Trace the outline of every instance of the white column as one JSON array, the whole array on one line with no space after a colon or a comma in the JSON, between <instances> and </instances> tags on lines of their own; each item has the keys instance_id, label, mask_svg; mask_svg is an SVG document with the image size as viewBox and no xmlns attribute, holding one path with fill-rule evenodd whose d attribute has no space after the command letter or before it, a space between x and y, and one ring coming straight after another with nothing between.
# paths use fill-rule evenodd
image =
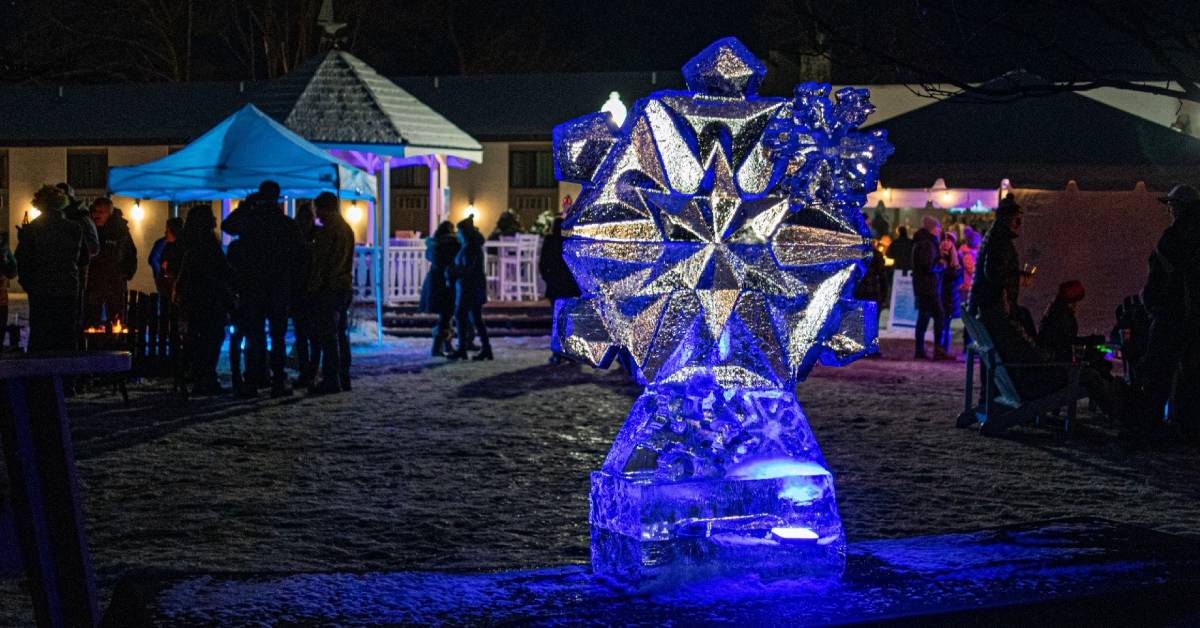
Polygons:
<instances>
[{"instance_id":1,"label":"white column","mask_svg":"<svg viewBox=\"0 0 1200 628\"><path fill-rule=\"evenodd\" d=\"M438 176L440 188L439 193L439 210L438 223L449 218L449 198L450 194L448 164L447 159L445 155L436 155L436 159L438 166Z\"/></svg>"},{"instance_id":2,"label":"white column","mask_svg":"<svg viewBox=\"0 0 1200 628\"><path fill-rule=\"evenodd\" d=\"M390 214L391 210L391 196L390 173L392 156L383 156L382 161L383 166L382 179L382 192L381 213L379 222L380 230L380 247L383 270L384 287L392 286L394 270L389 258L389 250L391 234Z\"/></svg>"},{"instance_id":3,"label":"white column","mask_svg":"<svg viewBox=\"0 0 1200 628\"><path fill-rule=\"evenodd\" d=\"M435 156L426 156L426 162L429 172L429 196L428 200L429 212L429 228L428 235L432 235L436 230L438 225L442 219L442 213L441 204L442 200L441 185L439 180L440 172L440 168Z\"/></svg>"}]
</instances>

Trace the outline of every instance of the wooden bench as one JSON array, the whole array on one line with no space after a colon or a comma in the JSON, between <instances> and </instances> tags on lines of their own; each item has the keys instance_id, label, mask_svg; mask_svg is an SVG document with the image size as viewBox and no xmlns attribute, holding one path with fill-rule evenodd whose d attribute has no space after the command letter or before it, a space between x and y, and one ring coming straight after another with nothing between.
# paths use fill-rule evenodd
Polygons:
<instances>
[{"instance_id":1,"label":"wooden bench","mask_svg":"<svg viewBox=\"0 0 1200 628\"><path fill-rule=\"evenodd\" d=\"M1014 425L1029 422L1040 422L1041 415L1067 407L1062 430L1067 432L1076 417L1078 400L1087 397L1087 392L1078 385L1082 365L1063 362L1025 363L1007 363L1001 358L985 326L973 315L963 312L962 319L972 342L967 348L967 365L963 412L958 416L957 427L979 426L982 433L999 434ZM1036 369L1063 369L1066 374L1066 385L1049 394L1033 399L1022 396L1009 371ZM982 390L981 405L974 405L974 366L976 356L980 362L980 383Z\"/></svg>"},{"instance_id":2,"label":"wooden bench","mask_svg":"<svg viewBox=\"0 0 1200 628\"><path fill-rule=\"evenodd\" d=\"M81 493L76 473L71 436L64 403L62 381L64 376L128 372L132 363L128 352L66 352L62 353L24 354L0 359L0 436L10 487L8 506L0 506L0 516L10 506L21 559L30 582L35 617L39 627L94 627L99 621L93 571L84 532ZM0 521L0 529L8 527Z\"/></svg>"}]
</instances>

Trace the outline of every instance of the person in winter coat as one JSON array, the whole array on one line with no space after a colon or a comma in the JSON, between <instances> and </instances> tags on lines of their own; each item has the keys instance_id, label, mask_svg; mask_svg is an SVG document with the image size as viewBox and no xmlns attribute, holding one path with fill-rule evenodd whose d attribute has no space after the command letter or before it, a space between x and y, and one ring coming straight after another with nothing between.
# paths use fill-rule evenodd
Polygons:
<instances>
[{"instance_id":1,"label":"person in winter coat","mask_svg":"<svg viewBox=\"0 0 1200 628\"><path fill-rule=\"evenodd\" d=\"M33 204L42 214L18 230L18 243L15 253L18 270L18 280L28 295L30 322L28 349L33 351L76 350L79 337L79 285L80 267L89 260L89 251L83 228L77 222L67 219L63 211L67 204L67 197L58 189L44 185L35 195Z\"/></svg>"},{"instance_id":2,"label":"person in winter coat","mask_svg":"<svg viewBox=\"0 0 1200 628\"><path fill-rule=\"evenodd\" d=\"M331 193L323 192L314 200L317 214L322 226L314 232L311 266L307 283L308 298L316 304L311 331L320 341L322 357L321 383L308 389L317 395L351 390L350 368L351 364L350 342L348 333L349 311L353 297L353 269L355 240L353 230L341 215L337 198Z\"/></svg>"},{"instance_id":3,"label":"person in winter coat","mask_svg":"<svg viewBox=\"0 0 1200 628\"><path fill-rule=\"evenodd\" d=\"M1200 284L1200 194L1192 186L1180 185L1159 200L1169 205L1174 221L1163 233L1149 260L1149 273L1142 297L1151 319L1146 349L1135 370L1138 375L1137 385L1151 418L1161 419L1168 407L1172 420L1188 439L1200 439L1200 401L1195 384L1200 381Z\"/></svg>"},{"instance_id":4,"label":"person in winter coat","mask_svg":"<svg viewBox=\"0 0 1200 628\"><path fill-rule=\"evenodd\" d=\"M262 183L259 190L232 212L221 225L223 231L244 241L246 259L240 271L246 284L239 296L240 318L247 338L246 365L248 374L261 373L264 361L269 363L271 374L271 396L276 397L291 395L291 390L285 368L286 356L286 335L290 302L296 290L296 282L304 280L297 272L295 261L304 256L303 236L294 221L283 214L279 204L280 189L278 184L269 180ZM271 341L269 362L267 358L266 328L269 323Z\"/></svg>"},{"instance_id":5,"label":"person in winter coat","mask_svg":"<svg viewBox=\"0 0 1200 628\"><path fill-rule=\"evenodd\" d=\"M913 240L909 238L907 227L902 226L898 228L898 236L889 246L886 252L887 257L894 260L894 269L901 271L906 275L913 269Z\"/></svg>"},{"instance_id":6,"label":"person in winter coat","mask_svg":"<svg viewBox=\"0 0 1200 628\"><path fill-rule=\"evenodd\" d=\"M192 393L198 395L216 395L224 392L218 381L216 369L228 322L228 315L234 304L232 278L233 272L226 259L215 231L216 221L210 207L202 205L190 208L182 237L184 251L175 292L182 318L186 326L185 343L189 378L192 385Z\"/></svg>"},{"instance_id":7,"label":"person in winter coat","mask_svg":"<svg viewBox=\"0 0 1200 628\"><path fill-rule=\"evenodd\" d=\"M456 280L456 290L455 313L459 330L466 329L471 325L480 339L481 347L480 353L472 357L473 360L490 360L494 358L486 326L482 316L482 309L487 300L487 283L484 261L483 247L485 240L481 232L475 226L471 216L457 223L460 248L454 260L454 272ZM467 358L468 345L466 339L460 333L460 343L456 352L447 357L453 359L463 359Z\"/></svg>"},{"instance_id":8,"label":"person in winter coat","mask_svg":"<svg viewBox=\"0 0 1200 628\"><path fill-rule=\"evenodd\" d=\"M107 198L101 197L92 202L91 217L96 225L100 241L100 251L91 261L88 272L88 283L86 289L86 309L84 319L85 326L99 325L103 322L126 321L127 283L134 276L137 266L137 252L126 220L114 212L113 202Z\"/></svg>"},{"instance_id":9,"label":"person in winter coat","mask_svg":"<svg viewBox=\"0 0 1200 628\"><path fill-rule=\"evenodd\" d=\"M89 208L84 206L83 202L75 197L74 189L67 182L61 182L55 185L67 199L67 205L63 212L66 218L80 225L88 252L88 256L80 262L78 273L78 303L76 311L79 318L76 324L78 336L77 343L82 345L83 318L86 311L86 289L88 281L88 271L91 259L98 255L100 248L100 244L96 226L91 218Z\"/></svg>"},{"instance_id":10,"label":"person in winter coat","mask_svg":"<svg viewBox=\"0 0 1200 628\"><path fill-rule=\"evenodd\" d=\"M931 216L925 216L922 221L923 225L913 237L912 259L913 267L912 279L914 295L918 312L916 328L914 358L919 359L928 359L924 346L925 335L931 320L934 325L934 359L943 360L948 358L941 343L945 321L945 316L942 305L941 281L945 266L941 253L939 240L941 232L940 223Z\"/></svg>"},{"instance_id":11,"label":"person in winter coat","mask_svg":"<svg viewBox=\"0 0 1200 628\"><path fill-rule=\"evenodd\" d=\"M952 356L951 348L952 340L952 321L961 317L961 286L964 280L964 269L953 233L945 232L942 237L940 251L944 268L941 280L941 302L943 311L944 321L939 342L947 356Z\"/></svg>"},{"instance_id":12,"label":"person in winter coat","mask_svg":"<svg viewBox=\"0 0 1200 628\"><path fill-rule=\"evenodd\" d=\"M1078 336L1079 327L1075 313L1078 304L1086 295L1083 284L1076 279L1061 283L1054 301L1048 307L1041 320L1036 338L1037 345L1050 354L1053 360L1060 362L1072 362L1080 359L1106 377L1110 377L1112 367L1096 347L1104 343L1105 339L1102 335ZM1077 353L1076 347L1083 347L1083 353Z\"/></svg>"},{"instance_id":13,"label":"person in winter coat","mask_svg":"<svg viewBox=\"0 0 1200 628\"><path fill-rule=\"evenodd\" d=\"M148 257L148 262L155 280L156 289L163 301L168 302L173 300L174 285L178 277L179 267L182 261L183 247L180 241L184 225L183 218L173 217L166 221L164 236L155 241Z\"/></svg>"},{"instance_id":14,"label":"person in winter coat","mask_svg":"<svg viewBox=\"0 0 1200 628\"><path fill-rule=\"evenodd\" d=\"M580 289L564 258L562 224L564 220L560 217L555 217L552 223L550 231L544 238L539 256L539 272L546 286L545 297L550 300L555 310L559 300L581 296ZM562 363L564 357L557 353L552 353L550 363L554 365Z\"/></svg>"},{"instance_id":15,"label":"person in winter coat","mask_svg":"<svg viewBox=\"0 0 1200 628\"><path fill-rule=\"evenodd\" d=\"M964 229L962 241L959 247L959 253L963 271L963 280L961 288L961 302L968 302L976 269L976 262L982 240L980 233L969 226Z\"/></svg>"},{"instance_id":16,"label":"person in winter coat","mask_svg":"<svg viewBox=\"0 0 1200 628\"><path fill-rule=\"evenodd\" d=\"M312 323L318 305L311 300L307 291L307 278L311 270L312 248L317 229L315 209L311 203L303 203L296 208L295 222L300 230L304 244L304 254L296 261L297 271L306 279L302 282L296 282L296 291L293 296L290 309L295 337L293 345L293 352L296 358L299 375L293 382L293 387L306 388L315 384L321 351L319 339L312 333Z\"/></svg>"},{"instance_id":17,"label":"person in winter coat","mask_svg":"<svg viewBox=\"0 0 1200 628\"><path fill-rule=\"evenodd\" d=\"M1020 319L1019 296L1021 286L1024 279L1019 256L1013 241L1020 235L1024 212L1010 195L1002 199L996 211L995 222L983 240L977 259L967 311L983 318L1015 320Z\"/></svg>"},{"instance_id":18,"label":"person in winter coat","mask_svg":"<svg viewBox=\"0 0 1200 628\"><path fill-rule=\"evenodd\" d=\"M425 239L426 250L425 256L431 265L422 285L419 311L438 315L438 320L432 331L433 341L431 356L443 356L453 352L450 339L450 322L454 314L455 289L452 268L460 246L454 231L454 225L449 221L443 221L432 236Z\"/></svg>"},{"instance_id":19,"label":"person in winter coat","mask_svg":"<svg viewBox=\"0 0 1200 628\"><path fill-rule=\"evenodd\" d=\"M878 330L880 312L887 298L887 270L883 253L878 246L873 245L871 249L871 257L866 266L862 277L855 286L853 295L855 299L874 302L876 306L876 325Z\"/></svg>"}]
</instances>

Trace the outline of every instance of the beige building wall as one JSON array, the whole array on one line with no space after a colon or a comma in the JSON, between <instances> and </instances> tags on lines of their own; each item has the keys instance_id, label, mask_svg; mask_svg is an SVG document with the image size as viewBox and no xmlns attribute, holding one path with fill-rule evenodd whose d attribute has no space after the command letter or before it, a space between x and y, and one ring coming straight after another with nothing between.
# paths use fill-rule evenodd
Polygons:
<instances>
[{"instance_id":1,"label":"beige building wall","mask_svg":"<svg viewBox=\"0 0 1200 628\"><path fill-rule=\"evenodd\" d=\"M509 142L483 142L483 162L479 164L471 164L466 170L450 169L450 196L449 219L455 223L465 217L468 205L473 203L476 210L475 224L484 234L488 234L494 229L500 214L508 208L508 186Z\"/></svg>"}]
</instances>

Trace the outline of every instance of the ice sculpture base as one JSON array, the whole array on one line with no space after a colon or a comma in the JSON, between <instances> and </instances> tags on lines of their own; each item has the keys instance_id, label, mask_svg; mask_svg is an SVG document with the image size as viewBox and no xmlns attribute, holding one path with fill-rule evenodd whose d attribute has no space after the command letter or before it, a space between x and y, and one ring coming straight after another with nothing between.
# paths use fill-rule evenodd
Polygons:
<instances>
[{"instance_id":1,"label":"ice sculpture base","mask_svg":"<svg viewBox=\"0 0 1200 628\"><path fill-rule=\"evenodd\" d=\"M845 541L833 496L832 475L815 465L822 472L755 479L746 478L691 481L668 483L595 471L591 478L591 541L592 567L595 574L641 590L659 589L690 581L749 574L764 579L786 578L839 579L845 566Z\"/></svg>"}]
</instances>

